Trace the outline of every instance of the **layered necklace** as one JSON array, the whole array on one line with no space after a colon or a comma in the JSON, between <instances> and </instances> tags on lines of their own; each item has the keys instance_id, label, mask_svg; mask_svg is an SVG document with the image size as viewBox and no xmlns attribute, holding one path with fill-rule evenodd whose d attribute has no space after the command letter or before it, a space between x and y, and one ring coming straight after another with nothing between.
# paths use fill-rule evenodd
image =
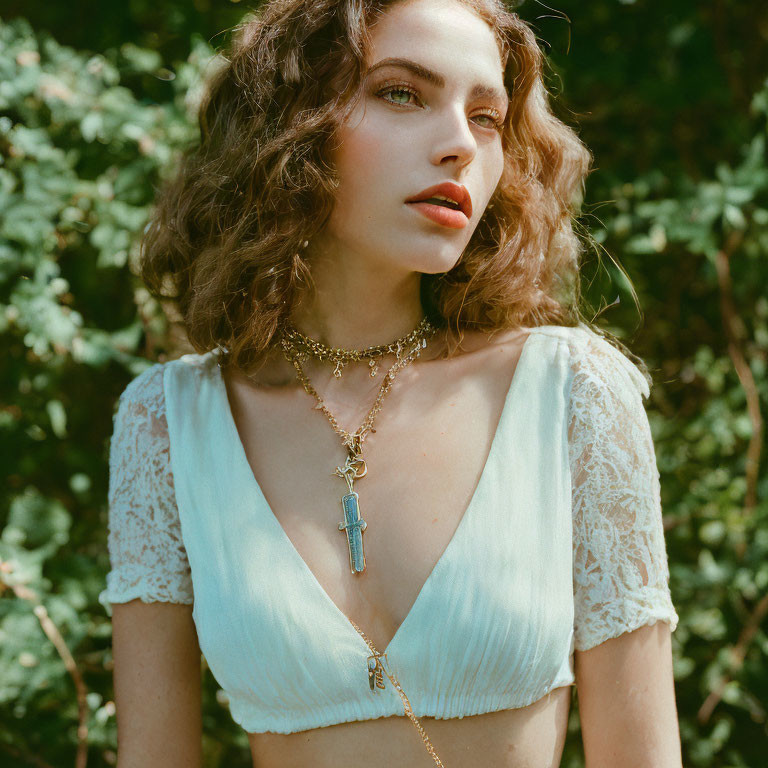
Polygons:
<instances>
[{"instance_id":1,"label":"layered necklace","mask_svg":"<svg viewBox=\"0 0 768 768\"><path fill-rule=\"evenodd\" d=\"M348 490L341 498L343 518L337 528L346 535L351 573L355 575L365 571L366 561L363 543L363 533L368 525L361 515L359 499L353 483L367 474L367 467L362 451L364 441L369 432L375 433L373 423L381 408L382 400L390 389L396 375L420 355L437 328L424 318L414 330L389 344L369 347L361 350L330 347L301 333L289 323L285 321L279 343L285 357L296 369L297 377L307 393L317 400L315 408L323 411L335 432L340 437L347 452L344 464L335 468L333 474L345 480ZM334 377L341 378L344 366L350 362L368 361L371 377L375 377L380 359L387 354L393 354L397 358L385 375L374 403L360 426L353 433L342 429L309 380L301 364L310 358L334 364Z\"/></svg>"},{"instance_id":2,"label":"layered necklace","mask_svg":"<svg viewBox=\"0 0 768 768\"><path fill-rule=\"evenodd\" d=\"M361 515L358 495L354 490L354 482L367 474L367 466L362 453L363 443L368 434L375 431L373 424L384 397L389 390L397 373L417 358L437 329L425 317L412 332L388 344L356 350L329 347L301 333L288 322L284 323L279 343L285 357L296 369L297 377L307 393L316 398L315 408L323 411L348 452L344 464L335 468L333 474L345 480L348 491L341 498L343 520L338 523L338 529L345 534L351 571L354 576L365 571L366 565L363 543L363 533L368 525ZM374 403L360 427L352 433L342 429L309 380L301 364L310 358L334 364L334 377L341 378L344 366L350 362L368 361L371 377L375 377L380 359L387 354L394 354L396 360L386 373ZM356 623L346 617L365 642L371 653L366 660L368 683L371 693L384 688L385 675L403 703L404 712L418 731L427 751L438 768L445 768L414 712L407 696L396 676L390 671L386 653L381 653Z\"/></svg>"}]
</instances>

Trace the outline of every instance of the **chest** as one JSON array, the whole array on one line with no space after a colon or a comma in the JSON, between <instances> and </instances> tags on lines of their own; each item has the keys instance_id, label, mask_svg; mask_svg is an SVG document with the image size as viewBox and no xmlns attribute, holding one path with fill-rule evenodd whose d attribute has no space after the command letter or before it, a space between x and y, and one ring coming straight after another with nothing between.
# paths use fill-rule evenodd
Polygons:
<instances>
[{"instance_id":1,"label":"chest","mask_svg":"<svg viewBox=\"0 0 768 768\"><path fill-rule=\"evenodd\" d=\"M341 611L365 629L377 648L387 648L467 513L472 514L472 504L486 471L500 422L513 405L510 396L522 350L522 339L459 361L429 362L416 371L404 371L392 386L362 447L368 473L355 482L361 514L367 525L363 538L367 570L351 574L346 534L337 527L342 518L341 496L348 491L346 482L333 471L344 462L345 450L324 413L314 407L317 401L301 387L286 391L254 388L233 377L226 384L228 402L247 465L265 500L263 514L274 516L285 536L284 546L294 548L329 597ZM358 412L328 405L342 427L351 431L359 426L376 394ZM518 399L513 407L525 407Z\"/></svg>"},{"instance_id":2,"label":"chest","mask_svg":"<svg viewBox=\"0 0 768 768\"><path fill-rule=\"evenodd\" d=\"M362 538L367 563L364 573L351 574L346 534L337 527L342 518L341 496L348 491L346 482L333 471L344 463L345 449L325 414L314 407L317 401L300 387L288 391L260 390L230 379L226 395L248 465L266 501L265 514L274 515L288 540L336 606L368 630L369 638L381 649L389 644L470 507L485 468L508 397L522 349L521 342L499 346L478 358L426 363L415 375L406 369L387 394L362 450L369 471L353 485L367 526ZM341 426L351 431L358 427L368 410L360 412L332 409Z\"/></svg>"},{"instance_id":3,"label":"chest","mask_svg":"<svg viewBox=\"0 0 768 768\"><path fill-rule=\"evenodd\" d=\"M344 534L338 531L344 482L332 473L344 453L329 425L298 413L302 398L254 400L231 395L212 355L170 363L164 379L172 468L183 541L194 586L193 614L201 650L228 699L233 718L249 732L291 733L338 723L387 717L404 712L401 699L390 685L372 695L368 677L370 649L349 621L359 624L406 688L416 716L448 717L526 706L572 678L573 615L571 495L565 415L569 380L567 350L555 339L530 331L520 356L493 359L461 376L416 377L389 401L366 454L370 473L356 484L365 520L368 569L357 576L350 574ZM355 429L366 413L357 414L335 407L341 424ZM414 477L430 485L423 492Z\"/></svg>"}]
</instances>

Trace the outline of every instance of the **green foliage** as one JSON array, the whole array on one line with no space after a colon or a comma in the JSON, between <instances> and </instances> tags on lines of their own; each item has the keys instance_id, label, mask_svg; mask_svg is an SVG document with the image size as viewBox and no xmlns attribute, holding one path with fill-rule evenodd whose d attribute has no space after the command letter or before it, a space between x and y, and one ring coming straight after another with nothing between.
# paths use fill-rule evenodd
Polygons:
<instances>
[{"instance_id":1,"label":"green foliage","mask_svg":"<svg viewBox=\"0 0 768 768\"><path fill-rule=\"evenodd\" d=\"M768 28L768 12L751 4L675 2L667 5L597 0L572 5L570 26L533 3L518 8L550 45L551 79L560 118L583 126L582 137L596 155L598 170L589 180L584 219L606 256L585 262L585 294L602 312L604 325L621 337L637 323L632 300L637 297L647 322L632 347L647 360L656 381L648 407L660 472L673 601L682 620L673 636L674 672L685 765L730 768L764 765L768 692L768 479L764 470L765 428L758 420L768 397L768 254L767 70L759 30ZM223 6L169 2L161 14L153 3L139 2L93 8L101 53L83 52L82 25L69 24L73 6L29 5L26 20L0 21L0 328L4 381L0 411L0 452L5 482L0 485L0 765L73 765L78 748L88 750L89 765L115 765L116 745L109 620L97 599L106 574L107 459L116 395L149 363L177 349L161 309L132 273L156 186L197 131L191 120L203 72L215 62L209 38L235 19ZM203 660L206 766L251 766L248 746ZM577 706L573 707L562 766L583 768Z\"/></svg>"},{"instance_id":2,"label":"green foliage","mask_svg":"<svg viewBox=\"0 0 768 768\"><path fill-rule=\"evenodd\" d=\"M0 24L0 320L5 388L0 418L4 475L0 543L0 742L0 763L32 764L34 754L52 765L72 763L77 743L78 703L83 707L92 764L114 764L116 737L111 672L110 623L97 599L108 565L105 538L106 453L116 395L146 364L146 343L166 330L160 307L130 273L158 182L181 148L198 136L192 118L202 74L215 52L197 35L188 58L172 71L162 68L159 53L127 44L117 51L91 55L58 45L48 34L36 34L24 19ZM168 91L162 103L145 102L122 84L122 79L138 72L159 72ZM74 656L78 673L71 671L57 642ZM222 722L229 714L215 703Z\"/></svg>"}]
</instances>

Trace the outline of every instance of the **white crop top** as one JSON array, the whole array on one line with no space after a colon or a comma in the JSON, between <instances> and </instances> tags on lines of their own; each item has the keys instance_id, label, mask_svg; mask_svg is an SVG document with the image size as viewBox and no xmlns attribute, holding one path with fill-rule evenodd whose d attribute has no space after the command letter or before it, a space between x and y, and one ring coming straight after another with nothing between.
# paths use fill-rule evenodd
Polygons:
<instances>
[{"instance_id":1,"label":"white crop top","mask_svg":"<svg viewBox=\"0 0 768 768\"><path fill-rule=\"evenodd\" d=\"M679 620L671 600L655 452L642 398L650 394L647 380L629 359L589 328L548 325L532 329L526 338L478 486L460 523L386 651L390 671L400 680L417 717L455 718L530 705L555 688L574 683L573 653L661 619L675 629ZM404 714L401 700L390 684L371 693L367 669L368 646L312 574L269 507L249 465L235 425L215 351L153 365L128 384L118 403L110 452L109 545L111 568L99 599L111 617L111 603L140 600L191 604L201 650L215 679L227 695L232 718L248 732L290 733L344 722Z\"/></svg>"}]
</instances>

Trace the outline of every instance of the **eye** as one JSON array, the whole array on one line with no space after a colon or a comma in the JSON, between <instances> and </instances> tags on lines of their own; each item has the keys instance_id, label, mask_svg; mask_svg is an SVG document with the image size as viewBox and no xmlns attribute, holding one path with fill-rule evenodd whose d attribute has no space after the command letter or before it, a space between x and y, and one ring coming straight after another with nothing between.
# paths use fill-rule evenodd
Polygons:
<instances>
[{"instance_id":1,"label":"eye","mask_svg":"<svg viewBox=\"0 0 768 768\"><path fill-rule=\"evenodd\" d=\"M396 87L388 87L379 91L376 95L381 98L385 95L393 93L400 94L408 94L417 96L417 92L412 88L404 86L398 86ZM404 104L406 102L391 102L396 103ZM392 101L389 99L383 99L386 101Z\"/></svg>"},{"instance_id":2,"label":"eye","mask_svg":"<svg viewBox=\"0 0 768 768\"><path fill-rule=\"evenodd\" d=\"M497 130L501 130L505 122L498 117L499 113L494 111L493 114L488 114L482 113L476 116L477 117L484 118L490 121L490 123L487 127Z\"/></svg>"},{"instance_id":3,"label":"eye","mask_svg":"<svg viewBox=\"0 0 768 768\"><path fill-rule=\"evenodd\" d=\"M390 94L405 94L406 98L411 95L418 99L418 92L410 86L403 84L392 85L386 86L376 92L376 96L386 102L401 106L408 106L407 102L400 102L384 97ZM482 118L489 121L488 125L482 126L493 130L499 130L503 127L504 121L497 110L492 109L474 116L476 118Z\"/></svg>"}]
</instances>

